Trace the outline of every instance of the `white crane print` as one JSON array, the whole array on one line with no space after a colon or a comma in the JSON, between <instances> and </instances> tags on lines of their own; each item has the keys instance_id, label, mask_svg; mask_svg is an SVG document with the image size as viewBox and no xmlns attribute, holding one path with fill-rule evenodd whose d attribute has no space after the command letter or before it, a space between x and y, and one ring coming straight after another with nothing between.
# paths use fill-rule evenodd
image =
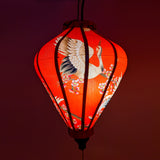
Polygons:
<instances>
[{"instance_id":1,"label":"white crane print","mask_svg":"<svg viewBox=\"0 0 160 160\"><path fill-rule=\"evenodd\" d=\"M80 40L76 39L72 39L68 37L65 37L60 44L59 49L59 53L60 53L66 57L62 60L62 62L60 66L60 72L62 72L62 74L71 75L73 74L79 77L84 79L85 67L85 52L84 43ZM98 67L93 64L89 63L89 70L88 79L91 79L96 77L100 74L102 74L104 68L101 56L102 52L102 48L99 41L99 44L96 49L97 53L97 56L99 60L99 65ZM89 46L89 59L93 56L94 52L93 48ZM63 37L58 37L56 41L56 44L61 38Z\"/></svg>"}]
</instances>

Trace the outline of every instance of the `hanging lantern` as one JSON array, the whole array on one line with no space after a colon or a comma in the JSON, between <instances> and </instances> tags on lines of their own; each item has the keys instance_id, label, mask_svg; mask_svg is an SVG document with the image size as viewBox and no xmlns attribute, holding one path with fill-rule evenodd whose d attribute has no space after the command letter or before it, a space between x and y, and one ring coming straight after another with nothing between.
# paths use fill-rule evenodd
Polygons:
<instances>
[{"instance_id":1,"label":"hanging lantern","mask_svg":"<svg viewBox=\"0 0 160 160\"><path fill-rule=\"evenodd\" d=\"M42 48L35 58L35 68L38 75L50 96L56 108L66 124L69 129L69 134L76 139L76 141L80 140L87 141L89 137L93 134L93 127L95 123L105 108L108 103L115 92L119 84L126 69L127 63L127 59L126 55L124 51L120 46L109 40L106 40L94 32L95 27L91 22L85 21L82 22L78 21L72 21L69 23L65 23L64 26L65 30L59 35L50 41L45 45Z\"/></svg>"},{"instance_id":2,"label":"hanging lantern","mask_svg":"<svg viewBox=\"0 0 160 160\"><path fill-rule=\"evenodd\" d=\"M83 150L86 146L86 143L91 135L93 135L93 126L107 105L117 88L127 67L127 58L125 52L121 47L110 40L107 40L95 33L95 25L91 22L83 20L83 12L84 0L83 0L81 8L81 20L79 20L79 8L78 13L77 20L64 23L64 31L59 35L43 46L40 51L36 54L34 63L36 71L39 77L51 98L57 110L67 125L69 133L76 141L79 145L79 149Z\"/></svg>"}]
</instances>

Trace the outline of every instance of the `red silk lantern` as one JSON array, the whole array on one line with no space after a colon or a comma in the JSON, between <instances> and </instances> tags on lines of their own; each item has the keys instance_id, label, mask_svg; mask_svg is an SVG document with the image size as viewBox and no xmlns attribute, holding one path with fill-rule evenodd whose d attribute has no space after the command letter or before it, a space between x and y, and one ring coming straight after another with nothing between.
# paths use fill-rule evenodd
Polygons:
<instances>
[{"instance_id":1,"label":"red silk lantern","mask_svg":"<svg viewBox=\"0 0 160 160\"><path fill-rule=\"evenodd\" d=\"M127 65L127 59L126 55L124 51L120 46L109 40L104 39L96 33L94 31L95 28L93 24L87 21L72 21L64 25L65 29L62 33L50 41L41 48L40 52L36 54L35 61L35 68L37 73L43 84L50 96L56 108L66 124L69 129L70 135L77 139L86 139L92 135L92 130L95 123L105 108L111 98L115 92L119 84L126 69Z\"/></svg>"}]
</instances>

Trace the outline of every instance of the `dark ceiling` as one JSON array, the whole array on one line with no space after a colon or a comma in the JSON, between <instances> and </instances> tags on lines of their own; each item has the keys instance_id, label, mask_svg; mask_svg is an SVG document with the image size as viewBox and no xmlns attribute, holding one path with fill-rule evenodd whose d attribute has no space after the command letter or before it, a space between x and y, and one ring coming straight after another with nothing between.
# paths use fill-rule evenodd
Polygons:
<instances>
[{"instance_id":1,"label":"dark ceiling","mask_svg":"<svg viewBox=\"0 0 160 160\"><path fill-rule=\"evenodd\" d=\"M78 149L77 144L68 135L66 126L54 107L47 93L41 83L35 72L33 64L34 57L37 51L47 42L62 32L62 26L65 21L75 19L76 15L76 0L29 0L25 1L15 0L6 0L0 2L0 50L0 70L1 76L0 99L0 159L5 160L60 160L64 159L71 160L81 160L81 153ZM125 75L118 89L104 112L95 126L95 133L88 143L85 152L85 160L160 160L160 100L159 95L160 83L160 65L159 61L160 57L160 9L159 11L160 2L156 1L129 0L86 0L85 9L85 19L91 20L95 22L97 26L97 32L105 38L108 38L122 46L126 52L128 57L128 67Z\"/></svg>"}]
</instances>

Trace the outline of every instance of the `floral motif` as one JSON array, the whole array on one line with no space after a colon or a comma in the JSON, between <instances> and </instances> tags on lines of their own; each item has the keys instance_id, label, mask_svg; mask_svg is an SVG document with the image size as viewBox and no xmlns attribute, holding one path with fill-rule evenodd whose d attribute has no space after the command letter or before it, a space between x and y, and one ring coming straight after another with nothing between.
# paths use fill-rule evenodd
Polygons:
<instances>
[{"instance_id":1,"label":"floral motif","mask_svg":"<svg viewBox=\"0 0 160 160\"><path fill-rule=\"evenodd\" d=\"M120 77L112 77L114 78L110 81L112 82L110 88L110 92L113 92L114 93L117 89L120 82L122 78L122 72Z\"/></svg>"},{"instance_id":2,"label":"floral motif","mask_svg":"<svg viewBox=\"0 0 160 160\"><path fill-rule=\"evenodd\" d=\"M79 85L78 81L80 80L76 79L78 80L72 80L71 86L72 85L73 87L77 87Z\"/></svg>"},{"instance_id":3,"label":"floral motif","mask_svg":"<svg viewBox=\"0 0 160 160\"><path fill-rule=\"evenodd\" d=\"M67 118L69 118L69 115L67 111L65 114L66 119Z\"/></svg>"},{"instance_id":4,"label":"floral motif","mask_svg":"<svg viewBox=\"0 0 160 160\"><path fill-rule=\"evenodd\" d=\"M102 103L100 106L96 115L96 117L99 117L103 111L106 106L109 102L114 93L118 87L119 84L122 78L122 73L120 77L114 77L114 75L109 86L109 88L106 93ZM100 89L100 94L102 94L104 90L104 84L107 84L105 83L100 83L98 88Z\"/></svg>"},{"instance_id":5,"label":"floral motif","mask_svg":"<svg viewBox=\"0 0 160 160\"><path fill-rule=\"evenodd\" d=\"M80 83L84 83L84 79L83 78L79 78L78 81Z\"/></svg>"},{"instance_id":6,"label":"floral motif","mask_svg":"<svg viewBox=\"0 0 160 160\"><path fill-rule=\"evenodd\" d=\"M92 117L92 116L88 116L88 117L91 121Z\"/></svg>"},{"instance_id":7,"label":"floral motif","mask_svg":"<svg viewBox=\"0 0 160 160\"><path fill-rule=\"evenodd\" d=\"M73 119L73 123L76 124L77 124L77 120L75 119Z\"/></svg>"},{"instance_id":8,"label":"floral motif","mask_svg":"<svg viewBox=\"0 0 160 160\"><path fill-rule=\"evenodd\" d=\"M110 100L112 96L113 95L109 95L105 94L107 95L105 96L102 103L99 108L97 112L96 117L99 117L102 113L105 107L106 107Z\"/></svg>"},{"instance_id":9,"label":"floral motif","mask_svg":"<svg viewBox=\"0 0 160 160\"><path fill-rule=\"evenodd\" d=\"M58 104L65 99L55 96L55 98Z\"/></svg>"},{"instance_id":10,"label":"floral motif","mask_svg":"<svg viewBox=\"0 0 160 160\"><path fill-rule=\"evenodd\" d=\"M102 75L103 73L105 77L108 78L109 78L112 72L112 68L110 67L108 68L111 70L108 70L104 69L102 73Z\"/></svg>"},{"instance_id":11,"label":"floral motif","mask_svg":"<svg viewBox=\"0 0 160 160\"><path fill-rule=\"evenodd\" d=\"M103 94L106 84L106 82L104 83L99 83L98 89L99 87L100 91L99 90L100 94Z\"/></svg>"},{"instance_id":12,"label":"floral motif","mask_svg":"<svg viewBox=\"0 0 160 160\"><path fill-rule=\"evenodd\" d=\"M109 68L111 70L113 70L113 66L115 65L111 64Z\"/></svg>"},{"instance_id":13,"label":"floral motif","mask_svg":"<svg viewBox=\"0 0 160 160\"><path fill-rule=\"evenodd\" d=\"M65 100L63 98L55 96L55 100L57 101L59 107L58 110L59 112L59 108L64 111L64 115L67 121L69 120L69 115L66 105L60 102L63 102ZM81 117L78 116L72 113L71 114L73 118L74 116L73 121L73 122L76 126L79 122L78 123L79 119L81 122ZM56 104L55 105L56 107Z\"/></svg>"},{"instance_id":14,"label":"floral motif","mask_svg":"<svg viewBox=\"0 0 160 160\"><path fill-rule=\"evenodd\" d=\"M111 64L109 68L109 70L104 69L103 73L107 79L106 82L102 83L99 83L98 89L99 88L100 89L99 92L100 94L104 94L103 93L105 89L105 85L106 86L111 75L113 68L113 64ZM111 92L112 95L116 90L119 84L122 77L122 75L121 73L121 77L115 77L114 74L108 89L107 92Z\"/></svg>"},{"instance_id":15,"label":"floral motif","mask_svg":"<svg viewBox=\"0 0 160 160\"><path fill-rule=\"evenodd\" d=\"M68 83L71 79L71 75L67 75L63 74L62 77L62 79L63 83L65 89L66 87L66 83Z\"/></svg>"},{"instance_id":16,"label":"floral motif","mask_svg":"<svg viewBox=\"0 0 160 160\"><path fill-rule=\"evenodd\" d=\"M81 129L81 125L77 125L77 128L80 129Z\"/></svg>"},{"instance_id":17,"label":"floral motif","mask_svg":"<svg viewBox=\"0 0 160 160\"><path fill-rule=\"evenodd\" d=\"M78 78L77 80L72 80L71 87L69 90L72 94L73 93L79 94L78 90L79 92L79 86L78 88L79 84L78 82L79 82Z\"/></svg>"},{"instance_id":18,"label":"floral motif","mask_svg":"<svg viewBox=\"0 0 160 160\"><path fill-rule=\"evenodd\" d=\"M62 103L61 108L65 111L67 111L67 107L63 104Z\"/></svg>"},{"instance_id":19,"label":"floral motif","mask_svg":"<svg viewBox=\"0 0 160 160\"><path fill-rule=\"evenodd\" d=\"M73 80L72 75L70 75L62 74L62 78L64 89L65 87L66 89L67 85L66 86L67 82L68 84L68 88L69 92L72 93L79 94L80 89L79 84L84 83L84 80L82 78L74 79ZM68 82L71 81L71 83L69 83Z\"/></svg>"}]
</instances>

